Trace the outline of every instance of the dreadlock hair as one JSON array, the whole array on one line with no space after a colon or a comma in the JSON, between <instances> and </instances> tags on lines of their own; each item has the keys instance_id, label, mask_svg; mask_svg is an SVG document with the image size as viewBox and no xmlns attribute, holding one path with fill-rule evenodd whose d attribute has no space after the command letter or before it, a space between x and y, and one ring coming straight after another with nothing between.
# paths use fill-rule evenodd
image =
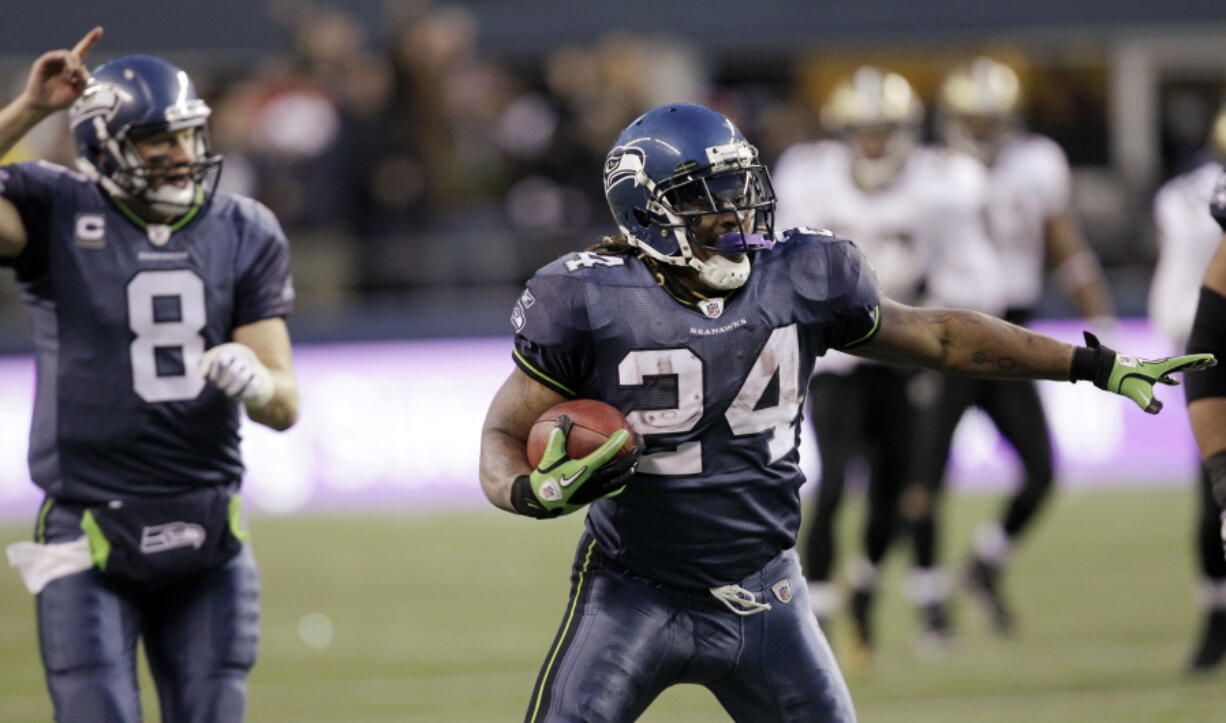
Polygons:
<instances>
[{"instance_id":1,"label":"dreadlock hair","mask_svg":"<svg viewBox=\"0 0 1226 723\"><path fill-rule=\"evenodd\" d=\"M648 260L646 256L641 250L629 243L629 241L622 236L603 236L596 244L585 250L600 255L635 256Z\"/></svg>"},{"instance_id":2,"label":"dreadlock hair","mask_svg":"<svg viewBox=\"0 0 1226 723\"><path fill-rule=\"evenodd\" d=\"M622 236L604 236L594 245L586 250L600 255L621 256L628 256L640 259L652 273L657 283L671 295L686 303L692 303L691 299L706 299L704 295L684 287L678 282L677 273L664 273L661 262L645 254ZM693 272L689 267L675 267L682 272Z\"/></svg>"}]
</instances>

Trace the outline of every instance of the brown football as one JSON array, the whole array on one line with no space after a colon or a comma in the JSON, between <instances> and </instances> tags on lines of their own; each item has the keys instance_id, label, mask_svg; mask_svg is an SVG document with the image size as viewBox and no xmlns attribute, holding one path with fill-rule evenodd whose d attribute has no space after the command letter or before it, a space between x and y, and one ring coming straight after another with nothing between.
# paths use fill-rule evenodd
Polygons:
<instances>
[{"instance_id":1,"label":"brown football","mask_svg":"<svg viewBox=\"0 0 1226 723\"><path fill-rule=\"evenodd\" d=\"M619 429L626 429L631 435L618 455L628 453L634 447L634 436L627 421L617 409L604 402L588 399L578 399L561 403L545 411L532 425L527 444L527 458L534 468L540 463L550 434L559 416L565 414L572 421L572 427L567 439L567 455L573 459L581 458L593 452Z\"/></svg>"}]
</instances>

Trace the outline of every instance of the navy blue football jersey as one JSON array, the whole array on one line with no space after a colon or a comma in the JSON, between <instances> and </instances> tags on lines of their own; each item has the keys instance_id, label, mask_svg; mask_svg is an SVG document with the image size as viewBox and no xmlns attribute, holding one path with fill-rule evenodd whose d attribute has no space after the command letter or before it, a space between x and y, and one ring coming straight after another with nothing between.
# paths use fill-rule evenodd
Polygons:
<instances>
[{"instance_id":1,"label":"navy blue football jersey","mask_svg":"<svg viewBox=\"0 0 1226 723\"><path fill-rule=\"evenodd\" d=\"M20 256L0 262L15 269L22 295L30 309L37 359L37 381L29 457L32 480L55 498L84 502L179 492L198 486L231 483L241 478L238 405L203 379L196 367L205 349L229 341L235 327L290 313L293 300L286 239L272 213L254 200L218 193L208 205L171 226L146 224L108 199L98 186L79 174L46 162L0 166L0 193L20 210L29 241Z\"/></svg>"},{"instance_id":2,"label":"navy blue football jersey","mask_svg":"<svg viewBox=\"0 0 1226 723\"><path fill-rule=\"evenodd\" d=\"M875 274L852 242L821 232L795 230L782 233L773 249L755 252L749 282L723 300L687 306L668 294L640 258L583 252L566 255L538 271L514 307L515 361L527 375L568 397L600 399L618 408L646 443L638 472L622 494L593 503L586 522L604 553L636 574L670 585L705 588L740 580L795 543L800 514L799 489L804 480L797 452L804 394L816 359L830 349L845 349L867 341L877 331L879 295Z\"/></svg>"}]
</instances>

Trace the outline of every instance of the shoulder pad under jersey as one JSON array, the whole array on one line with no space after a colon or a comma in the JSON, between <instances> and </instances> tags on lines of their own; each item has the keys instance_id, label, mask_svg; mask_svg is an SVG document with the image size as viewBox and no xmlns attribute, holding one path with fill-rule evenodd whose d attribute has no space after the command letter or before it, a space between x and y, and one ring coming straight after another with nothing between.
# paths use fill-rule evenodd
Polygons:
<instances>
[{"instance_id":1,"label":"shoulder pad under jersey","mask_svg":"<svg viewBox=\"0 0 1226 723\"><path fill-rule=\"evenodd\" d=\"M515 333L544 346L554 346L567 343L577 334L587 333L591 328L584 287L584 274L569 273L565 261L575 254L568 254L539 269L528 282L525 289L512 308L511 323Z\"/></svg>"},{"instance_id":2,"label":"shoulder pad under jersey","mask_svg":"<svg viewBox=\"0 0 1226 723\"><path fill-rule=\"evenodd\" d=\"M817 301L827 301L841 297L875 295L878 284L875 272L854 242L823 229L802 228L785 230L782 235L784 242L777 247L786 255L788 275L795 289L802 297Z\"/></svg>"}]
</instances>

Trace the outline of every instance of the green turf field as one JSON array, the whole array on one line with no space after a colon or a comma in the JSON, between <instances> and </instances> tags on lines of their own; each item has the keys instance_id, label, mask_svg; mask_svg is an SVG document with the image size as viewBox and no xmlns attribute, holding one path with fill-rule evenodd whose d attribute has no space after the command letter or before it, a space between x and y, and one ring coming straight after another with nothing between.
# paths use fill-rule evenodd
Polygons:
<instances>
[{"instance_id":1,"label":"green turf field","mask_svg":"<svg viewBox=\"0 0 1226 723\"><path fill-rule=\"evenodd\" d=\"M252 679L250 720L275 722L436 721L519 721L538 667L551 641L565 601L568 565L580 518L549 522L520 519L492 510L407 513L366 517L258 518L251 523L265 585L262 658ZM958 644L940 658L927 657L914 647L912 617L897 591L898 565L890 569L881 606L881 649L872 671L846 669L861 721L1226 721L1226 676L1190 681L1180 673L1197 624L1190 545L1191 493L1182 489L1062 493L1017 559L1010 585L1022 623L1016 641L994 640L973 608L957 606ZM0 722L50 720L36 654L31 602L12 570L0 582ZM720 721L726 718L704 688L686 686L667 691L642 720L659 722ZM946 549L960 554L976 519L996 507L990 497L951 499ZM843 517L844 533L858 531L861 509L852 506ZM0 544L25 537L25 526L0 527ZM836 651L848 635L837 628Z\"/></svg>"}]
</instances>

